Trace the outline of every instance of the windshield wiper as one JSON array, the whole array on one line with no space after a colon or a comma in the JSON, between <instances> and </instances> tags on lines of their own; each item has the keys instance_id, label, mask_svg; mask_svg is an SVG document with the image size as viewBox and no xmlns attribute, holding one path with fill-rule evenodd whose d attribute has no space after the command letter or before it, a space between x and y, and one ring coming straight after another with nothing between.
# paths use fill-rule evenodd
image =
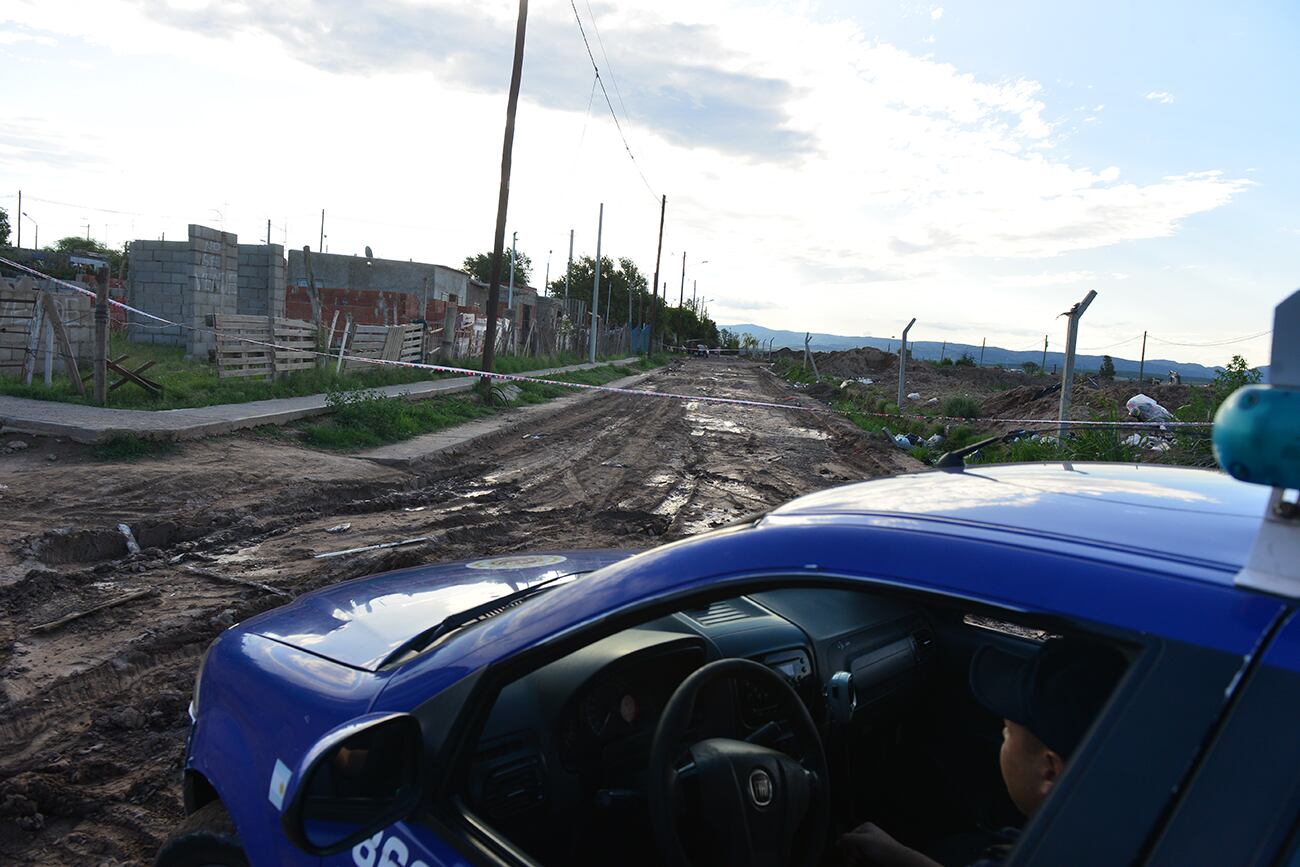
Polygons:
<instances>
[{"instance_id":1,"label":"windshield wiper","mask_svg":"<svg viewBox=\"0 0 1300 867\"><path fill-rule=\"evenodd\" d=\"M575 578L581 573L569 573L553 577L449 616L437 624L418 633L398 646L383 659L378 667L382 668L416 654L432 645L443 637L457 630L492 617L549 589L558 582Z\"/></svg>"}]
</instances>

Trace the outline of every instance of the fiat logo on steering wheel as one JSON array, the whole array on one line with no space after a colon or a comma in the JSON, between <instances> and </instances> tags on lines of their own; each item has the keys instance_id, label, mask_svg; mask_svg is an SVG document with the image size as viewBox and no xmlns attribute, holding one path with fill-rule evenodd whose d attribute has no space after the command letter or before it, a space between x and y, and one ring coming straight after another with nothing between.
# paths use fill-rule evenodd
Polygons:
<instances>
[{"instance_id":1,"label":"fiat logo on steering wheel","mask_svg":"<svg viewBox=\"0 0 1300 867\"><path fill-rule=\"evenodd\" d=\"M751 798L757 807L766 807L773 801L774 783L770 774L762 768L755 768L749 776L749 786Z\"/></svg>"}]
</instances>

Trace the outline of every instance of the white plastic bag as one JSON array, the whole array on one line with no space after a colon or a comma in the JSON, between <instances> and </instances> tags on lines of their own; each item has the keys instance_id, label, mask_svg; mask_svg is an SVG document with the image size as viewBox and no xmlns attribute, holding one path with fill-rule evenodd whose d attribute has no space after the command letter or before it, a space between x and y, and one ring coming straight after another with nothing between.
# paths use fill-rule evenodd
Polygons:
<instances>
[{"instance_id":1,"label":"white plastic bag","mask_svg":"<svg viewBox=\"0 0 1300 867\"><path fill-rule=\"evenodd\" d=\"M1130 416L1134 416L1145 422L1161 422L1173 420L1174 415L1153 399L1143 394L1138 394L1126 401L1126 408Z\"/></svg>"}]
</instances>

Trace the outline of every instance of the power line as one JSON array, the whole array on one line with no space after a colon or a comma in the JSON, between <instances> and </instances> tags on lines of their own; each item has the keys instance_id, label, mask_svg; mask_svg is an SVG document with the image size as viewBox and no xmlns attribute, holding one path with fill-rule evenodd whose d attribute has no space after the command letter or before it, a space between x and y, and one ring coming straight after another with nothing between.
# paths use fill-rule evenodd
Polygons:
<instances>
[{"instance_id":1,"label":"power line","mask_svg":"<svg viewBox=\"0 0 1300 867\"><path fill-rule=\"evenodd\" d=\"M1085 347L1078 348L1077 351L1084 352L1093 352L1111 348L1133 342L1137 340L1141 339L1142 335L1136 335L1136 336L1103 346L1089 348Z\"/></svg>"},{"instance_id":2,"label":"power line","mask_svg":"<svg viewBox=\"0 0 1300 867\"><path fill-rule=\"evenodd\" d=\"M614 69L603 44L603 39L600 33L596 18L588 0L584 0L595 33L605 61L622 110L625 116L631 120L630 115L623 100Z\"/></svg>"},{"instance_id":3,"label":"power line","mask_svg":"<svg viewBox=\"0 0 1300 867\"><path fill-rule=\"evenodd\" d=\"M1268 329L1255 334L1249 335L1242 337L1218 341L1199 343L1179 342L1167 340L1154 336L1149 336L1150 341L1151 340L1169 345L1187 347L1210 347L1226 345L1243 342L1259 338L1272 333L1272 329Z\"/></svg>"},{"instance_id":4,"label":"power line","mask_svg":"<svg viewBox=\"0 0 1300 867\"><path fill-rule=\"evenodd\" d=\"M575 1L571 0L571 4L575 17L598 83L627 153L641 179L656 202L659 203L659 196L649 183L636 160L625 135L621 123L606 89L588 40Z\"/></svg>"}]
</instances>

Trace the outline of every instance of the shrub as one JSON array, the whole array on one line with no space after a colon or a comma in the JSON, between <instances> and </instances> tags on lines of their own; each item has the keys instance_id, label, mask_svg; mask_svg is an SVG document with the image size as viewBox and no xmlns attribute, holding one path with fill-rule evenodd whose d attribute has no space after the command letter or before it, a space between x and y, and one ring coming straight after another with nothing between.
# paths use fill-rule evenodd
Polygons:
<instances>
[{"instance_id":1,"label":"shrub","mask_svg":"<svg viewBox=\"0 0 1300 867\"><path fill-rule=\"evenodd\" d=\"M972 419L981 417L980 403L971 397L963 395L948 398L943 405L943 415L951 417Z\"/></svg>"}]
</instances>

